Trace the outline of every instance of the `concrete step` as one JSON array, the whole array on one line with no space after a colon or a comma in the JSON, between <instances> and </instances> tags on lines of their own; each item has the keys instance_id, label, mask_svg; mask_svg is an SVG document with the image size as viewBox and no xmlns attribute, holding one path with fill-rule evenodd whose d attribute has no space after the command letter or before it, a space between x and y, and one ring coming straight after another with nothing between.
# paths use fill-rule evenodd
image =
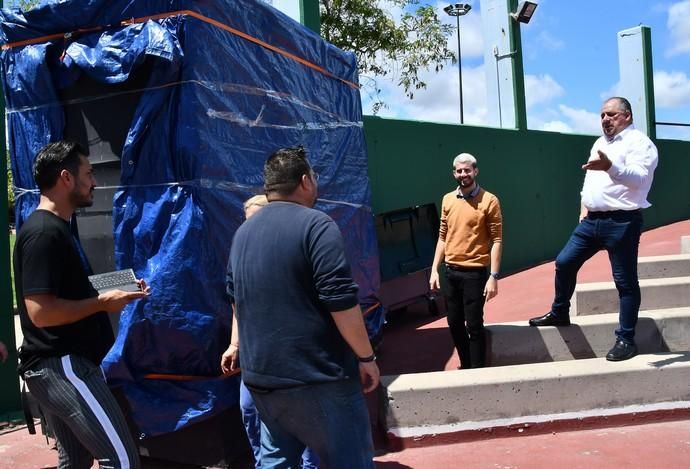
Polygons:
<instances>
[{"instance_id":1,"label":"concrete step","mask_svg":"<svg viewBox=\"0 0 690 469\"><path fill-rule=\"evenodd\" d=\"M639 281L641 292L641 310L651 310L683 307L690 306L690 276L655 279L643 279ZM571 300L571 316L580 315L586 315L619 312L619 302L618 293L613 282L596 282L577 285L575 292Z\"/></svg>"},{"instance_id":2,"label":"concrete step","mask_svg":"<svg viewBox=\"0 0 690 469\"><path fill-rule=\"evenodd\" d=\"M382 381L387 390L388 405L387 422L389 432L400 437L418 437L435 434L508 425L520 422L538 421L540 415L556 420L559 415L569 414L571 418L577 418L578 413L595 412L603 416L607 409L616 409L662 403L670 405L689 401L690 352L666 352L640 355L624 362L610 362L600 358L477 369L385 376Z\"/></svg>"},{"instance_id":3,"label":"concrete step","mask_svg":"<svg viewBox=\"0 0 690 469\"><path fill-rule=\"evenodd\" d=\"M679 277L690 276L690 253L673 255L655 256L640 257L638 260L638 279L644 279Z\"/></svg>"},{"instance_id":4,"label":"concrete step","mask_svg":"<svg viewBox=\"0 0 690 469\"><path fill-rule=\"evenodd\" d=\"M518 423L580 418L587 415L612 415L629 412L630 407L655 405L674 406L681 402L690 407L690 388L687 384L690 370L690 307L641 312L636 333L636 340L641 354L625 362L607 362L604 357L614 342L614 330L617 326L617 314L605 314L572 318L572 326L532 328L525 321L488 325L489 339L489 368L388 376L381 378L386 389L388 430L392 435L403 438L514 425Z\"/></svg>"},{"instance_id":5,"label":"concrete step","mask_svg":"<svg viewBox=\"0 0 690 469\"><path fill-rule=\"evenodd\" d=\"M492 366L500 366L604 357L615 342L614 332L618 325L618 314L601 314L597 315L571 317L572 324L568 327L529 327L526 321L487 325L488 336L487 365ZM636 329L636 341L639 352L644 354L677 350L690 350L690 307L641 312Z\"/></svg>"}]
</instances>

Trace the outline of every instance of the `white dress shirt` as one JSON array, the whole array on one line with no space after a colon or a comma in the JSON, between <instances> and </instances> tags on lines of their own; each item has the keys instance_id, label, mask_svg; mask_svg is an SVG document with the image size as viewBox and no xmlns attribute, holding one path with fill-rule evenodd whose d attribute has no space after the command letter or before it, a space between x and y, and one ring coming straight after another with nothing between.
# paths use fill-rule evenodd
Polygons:
<instances>
[{"instance_id":1,"label":"white dress shirt","mask_svg":"<svg viewBox=\"0 0 690 469\"><path fill-rule=\"evenodd\" d=\"M608 171L587 170L581 194L582 204L590 211L635 210L652 206L647 200L647 196L652 184L654 171L658 162L658 154L657 149L651 140L644 134L630 125L610 140L605 136L600 137L594 144L591 150L589 161L599 159L598 150L604 152L613 164Z\"/></svg>"}]
</instances>

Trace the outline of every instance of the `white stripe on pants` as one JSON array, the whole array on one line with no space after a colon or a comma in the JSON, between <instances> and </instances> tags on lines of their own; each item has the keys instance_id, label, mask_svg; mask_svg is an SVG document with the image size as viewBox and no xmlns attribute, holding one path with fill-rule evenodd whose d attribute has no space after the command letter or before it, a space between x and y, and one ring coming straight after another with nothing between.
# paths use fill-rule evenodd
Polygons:
<instances>
[{"instance_id":1,"label":"white stripe on pants","mask_svg":"<svg viewBox=\"0 0 690 469\"><path fill-rule=\"evenodd\" d=\"M25 372L25 380L33 397L39 402L54 430L57 439L60 455L59 468L90 468L94 457L98 459L100 468L127 469L137 469L139 465L137 449L118 404L104 381L101 369L82 357L75 355L60 357L54 357L43 359L29 371Z\"/></svg>"}]
</instances>

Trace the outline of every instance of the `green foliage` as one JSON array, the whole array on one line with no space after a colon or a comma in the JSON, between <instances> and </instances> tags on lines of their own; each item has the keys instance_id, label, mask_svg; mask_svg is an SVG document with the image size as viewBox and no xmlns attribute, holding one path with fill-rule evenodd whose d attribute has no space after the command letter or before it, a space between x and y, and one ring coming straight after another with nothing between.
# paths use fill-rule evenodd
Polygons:
<instances>
[{"instance_id":1,"label":"green foliage","mask_svg":"<svg viewBox=\"0 0 690 469\"><path fill-rule=\"evenodd\" d=\"M10 271L11 285L13 304L16 308L16 297L14 293L14 276L12 258L12 254L14 251L14 246L16 239L16 233L10 233L9 241L10 243L9 247L10 259Z\"/></svg>"},{"instance_id":2,"label":"green foliage","mask_svg":"<svg viewBox=\"0 0 690 469\"><path fill-rule=\"evenodd\" d=\"M41 0L20 0L19 4L19 8L23 11L27 11L32 9L39 5L40 1Z\"/></svg>"},{"instance_id":3,"label":"green foliage","mask_svg":"<svg viewBox=\"0 0 690 469\"><path fill-rule=\"evenodd\" d=\"M14 207L15 201L13 187L13 179L11 170L10 165L9 153L6 153L7 192L8 208L11 220L13 218L12 214L14 213Z\"/></svg>"},{"instance_id":4,"label":"green foliage","mask_svg":"<svg viewBox=\"0 0 690 469\"><path fill-rule=\"evenodd\" d=\"M402 87L409 98L413 99L415 90L425 88L426 84L419 76L420 71L432 69L438 72L449 60L454 63L456 59L455 53L447 48L447 38L456 28L447 24L442 24L433 5L420 4L420 0L381 0L377 2L370 0L320 0L321 14L321 36L341 49L353 52L357 57L360 75L365 81L365 86L375 97L374 114L385 104L379 98L379 90L376 86L376 77L391 77ZM389 12L390 8L402 10L401 18L396 22Z\"/></svg>"}]
</instances>

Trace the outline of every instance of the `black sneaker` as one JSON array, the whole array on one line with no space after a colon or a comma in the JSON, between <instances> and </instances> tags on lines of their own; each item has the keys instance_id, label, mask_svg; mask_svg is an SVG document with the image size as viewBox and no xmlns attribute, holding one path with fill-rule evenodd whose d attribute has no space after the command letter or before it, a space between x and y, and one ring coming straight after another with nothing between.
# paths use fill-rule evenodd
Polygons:
<instances>
[{"instance_id":1,"label":"black sneaker","mask_svg":"<svg viewBox=\"0 0 690 469\"><path fill-rule=\"evenodd\" d=\"M623 340L617 340L614 346L608 353L606 356L606 360L611 361L622 361L627 360L637 355L638 351L636 346L634 343L630 344L622 341Z\"/></svg>"}]
</instances>

